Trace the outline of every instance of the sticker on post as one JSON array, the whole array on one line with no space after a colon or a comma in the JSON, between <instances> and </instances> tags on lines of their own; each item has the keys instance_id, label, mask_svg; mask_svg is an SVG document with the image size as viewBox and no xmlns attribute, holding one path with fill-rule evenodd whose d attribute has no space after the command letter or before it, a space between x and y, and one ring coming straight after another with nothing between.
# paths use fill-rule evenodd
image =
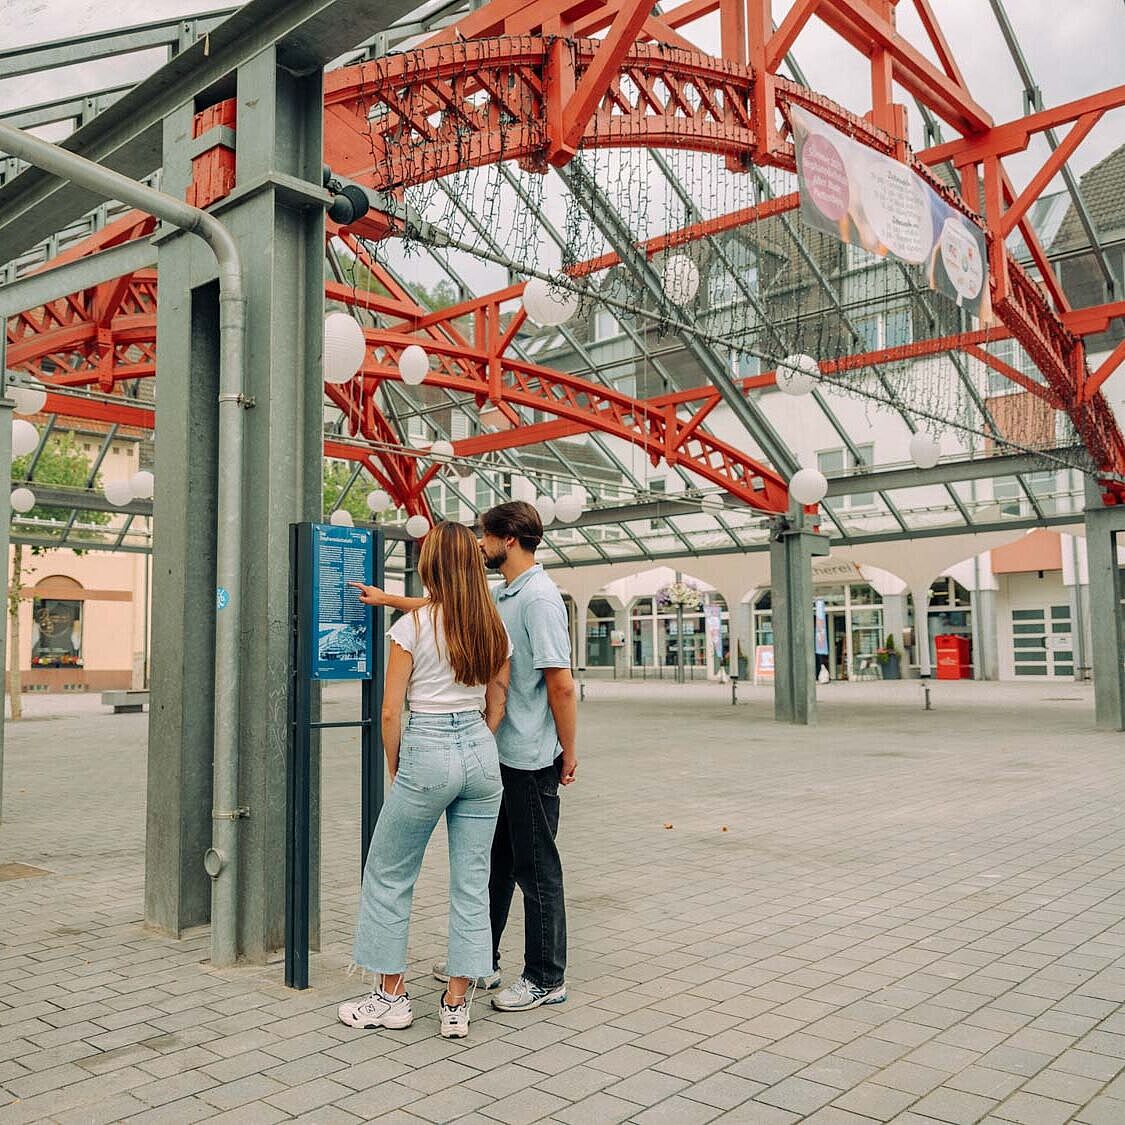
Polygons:
<instances>
[{"instance_id":1,"label":"sticker on post","mask_svg":"<svg viewBox=\"0 0 1125 1125\"><path fill-rule=\"evenodd\" d=\"M230 596L229 592L226 588L219 586L217 590L216 607L217 611L221 611L227 607L230 601Z\"/></svg>"}]
</instances>

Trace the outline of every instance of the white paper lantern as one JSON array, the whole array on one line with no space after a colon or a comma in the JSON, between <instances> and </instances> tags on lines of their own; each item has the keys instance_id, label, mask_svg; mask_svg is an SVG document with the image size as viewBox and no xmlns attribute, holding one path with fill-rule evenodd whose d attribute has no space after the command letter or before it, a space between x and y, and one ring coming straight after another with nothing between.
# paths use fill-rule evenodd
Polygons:
<instances>
[{"instance_id":1,"label":"white paper lantern","mask_svg":"<svg viewBox=\"0 0 1125 1125\"><path fill-rule=\"evenodd\" d=\"M23 514L31 510L36 505L36 497L30 488L20 487L13 490L11 494L10 501L11 507L13 511Z\"/></svg>"},{"instance_id":2,"label":"white paper lantern","mask_svg":"<svg viewBox=\"0 0 1125 1125\"><path fill-rule=\"evenodd\" d=\"M920 430L911 437L909 445L910 456L918 467L924 469L930 469L936 466L941 456L941 445L937 439Z\"/></svg>"},{"instance_id":3,"label":"white paper lantern","mask_svg":"<svg viewBox=\"0 0 1125 1125\"><path fill-rule=\"evenodd\" d=\"M399 372L403 382L414 387L423 383L430 370L429 357L425 350L417 344L413 344L406 347L401 354L398 363Z\"/></svg>"},{"instance_id":4,"label":"white paper lantern","mask_svg":"<svg viewBox=\"0 0 1125 1125\"><path fill-rule=\"evenodd\" d=\"M673 304L681 305L689 303L697 294L700 283L699 270L691 258L683 254L674 254L667 257L664 261L662 272L662 282L665 294Z\"/></svg>"},{"instance_id":5,"label":"white paper lantern","mask_svg":"<svg viewBox=\"0 0 1125 1125\"><path fill-rule=\"evenodd\" d=\"M412 515L406 520L405 529L408 535L415 539L423 539L430 529L430 524L427 518L422 515Z\"/></svg>"},{"instance_id":6,"label":"white paper lantern","mask_svg":"<svg viewBox=\"0 0 1125 1125\"><path fill-rule=\"evenodd\" d=\"M828 482L826 477L816 469L802 468L795 473L789 482L789 496L801 505L811 505L818 504L826 496L828 488Z\"/></svg>"},{"instance_id":7,"label":"white paper lantern","mask_svg":"<svg viewBox=\"0 0 1125 1125\"><path fill-rule=\"evenodd\" d=\"M350 314L335 311L327 316L324 323L324 382L336 385L348 382L361 368L366 352L366 343L362 328Z\"/></svg>"},{"instance_id":8,"label":"white paper lantern","mask_svg":"<svg viewBox=\"0 0 1125 1125\"><path fill-rule=\"evenodd\" d=\"M534 502L534 506L539 513L543 526L546 527L553 523L556 517L556 505L554 499L550 496L545 494L537 497Z\"/></svg>"},{"instance_id":9,"label":"white paper lantern","mask_svg":"<svg viewBox=\"0 0 1125 1125\"><path fill-rule=\"evenodd\" d=\"M439 463L448 463L454 455L454 448L452 443L446 440L437 440L432 443L429 452L432 460Z\"/></svg>"},{"instance_id":10,"label":"white paper lantern","mask_svg":"<svg viewBox=\"0 0 1125 1125\"><path fill-rule=\"evenodd\" d=\"M529 319L543 327L552 327L564 324L577 312L581 295L561 283L553 284L541 278L531 278L526 282L522 298L523 305Z\"/></svg>"},{"instance_id":11,"label":"white paper lantern","mask_svg":"<svg viewBox=\"0 0 1125 1125\"><path fill-rule=\"evenodd\" d=\"M555 516L558 521L564 523L573 523L581 516L585 509L585 496L580 493L571 493L557 498L555 502Z\"/></svg>"},{"instance_id":12,"label":"white paper lantern","mask_svg":"<svg viewBox=\"0 0 1125 1125\"><path fill-rule=\"evenodd\" d=\"M724 511L725 505L721 496L715 495L708 495L701 498L700 503L702 513L714 514Z\"/></svg>"},{"instance_id":13,"label":"white paper lantern","mask_svg":"<svg viewBox=\"0 0 1125 1125\"><path fill-rule=\"evenodd\" d=\"M366 502L369 509L373 514L378 514L387 510L391 505L391 497L385 490L377 489L367 493Z\"/></svg>"},{"instance_id":14,"label":"white paper lantern","mask_svg":"<svg viewBox=\"0 0 1125 1125\"><path fill-rule=\"evenodd\" d=\"M154 474L147 470L140 470L132 475L130 479L130 485L134 496L139 499L151 499L154 494Z\"/></svg>"},{"instance_id":15,"label":"white paper lantern","mask_svg":"<svg viewBox=\"0 0 1125 1125\"><path fill-rule=\"evenodd\" d=\"M8 387L8 396L14 401L16 414L31 415L38 413L46 406L47 393L40 381L29 376L16 376L22 381L18 383L10 383Z\"/></svg>"},{"instance_id":16,"label":"white paper lantern","mask_svg":"<svg viewBox=\"0 0 1125 1125\"><path fill-rule=\"evenodd\" d=\"M807 394L816 386L820 373L819 365L813 357L803 354L795 354L786 357L778 363L775 375L776 384L779 390L789 395L798 396Z\"/></svg>"},{"instance_id":17,"label":"white paper lantern","mask_svg":"<svg viewBox=\"0 0 1125 1125\"><path fill-rule=\"evenodd\" d=\"M120 507L127 505L135 498L130 481L126 480L114 480L106 483L104 487L104 495L107 501L115 506Z\"/></svg>"},{"instance_id":18,"label":"white paper lantern","mask_svg":"<svg viewBox=\"0 0 1125 1125\"><path fill-rule=\"evenodd\" d=\"M330 514L329 521L333 526L354 527L354 521L350 512L342 508L338 508Z\"/></svg>"},{"instance_id":19,"label":"white paper lantern","mask_svg":"<svg viewBox=\"0 0 1125 1125\"><path fill-rule=\"evenodd\" d=\"M11 450L13 459L32 453L38 447L39 437L37 429L29 422L22 419L13 419L12 424Z\"/></svg>"}]
</instances>

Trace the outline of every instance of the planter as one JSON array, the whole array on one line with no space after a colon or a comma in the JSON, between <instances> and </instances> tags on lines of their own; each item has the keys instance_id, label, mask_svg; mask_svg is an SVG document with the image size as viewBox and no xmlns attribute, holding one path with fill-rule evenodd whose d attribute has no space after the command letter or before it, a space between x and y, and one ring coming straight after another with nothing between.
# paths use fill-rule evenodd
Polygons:
<instances>
[{"instance_id":1,"label":"planter","mask_svg":"<svg viewBox=\"0 0 1125 1125\"><path fill-rule=\"evenodd\" d=\"M880 664L881 673L884 680L897 680L901 679L901 670L900 655L896 652L887 656L885 662Z\"/></svg>"}]
</instances>

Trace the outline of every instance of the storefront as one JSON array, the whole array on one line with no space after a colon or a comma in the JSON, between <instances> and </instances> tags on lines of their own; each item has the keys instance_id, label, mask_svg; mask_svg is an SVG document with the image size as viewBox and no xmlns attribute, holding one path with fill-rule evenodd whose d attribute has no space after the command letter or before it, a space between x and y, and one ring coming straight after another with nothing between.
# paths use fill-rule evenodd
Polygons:
<instances>
[{"instance_id":1,"label":"storefront","mask_svg":"<svg viewBox=\"0 0 1125 1125\"><path fill-rule=\"evenodd\" d=\"M881 597L867 581L814 584L814 603L809 609L814 621L822 614L823 626L813 631L817 639L818 664L825 664L832 679L877 678L876 653L883 643L883 613ZM774 642L771 591L766 589L755 598L753 612L753 634L755 649L763 646L772 647ZM762 661L755 659L752 665L756 670L764 666Z\"/></svg>"},{"instance_id":2,"label":"storefront","mask_svg":"<svg viewBox=\"0 0 1125 1125\"><path fill-rule=\"evenodd\" d=\"M614 666L616 649L614 645L614 635L618 628L614 608L606 598L594 598L589 603L586 622L586 667L591 668L610 668Z\"/></svg>"},{"instance_id":3,"label":"storefront","mask_svg":"<svg viewBox=\"0 0 1125 1125\"><path fill-rule=\"evenodd\" d=\"M729 612L721 595L706 591L698 608L684 611L682 615L682 637L680 633L680 615L676 608L659 604L656 597L643 597L635 600L629 612L629 659L632 674L666 674L677 667L681 645L683 649L683 664L690 677L701 678L716 675L725 667L729 656L730 634Z\"/></svg>"}]
</instances>

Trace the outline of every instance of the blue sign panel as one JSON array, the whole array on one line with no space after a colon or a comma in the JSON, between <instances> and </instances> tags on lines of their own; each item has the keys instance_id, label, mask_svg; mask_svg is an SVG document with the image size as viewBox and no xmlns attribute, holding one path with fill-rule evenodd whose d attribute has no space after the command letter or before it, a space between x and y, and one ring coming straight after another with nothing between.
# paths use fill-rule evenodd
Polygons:
<instances>
[{"instance_id":1,"label":"blue sign panel","mask_svg":"<svg viewBox=\"0 0 1125 1125\"><path fill-rule=\"evenodd\" d=\"M369 679L372 675L374 651L371 609L359 601L359 591L348 585L351 580L371 585L373 570L373 533L369 530L325 524L313 524L311 541L312 563L311 634L309 648L312 666L309 672L311 678L325 680Z\"/></svg>"}]
</instances>

